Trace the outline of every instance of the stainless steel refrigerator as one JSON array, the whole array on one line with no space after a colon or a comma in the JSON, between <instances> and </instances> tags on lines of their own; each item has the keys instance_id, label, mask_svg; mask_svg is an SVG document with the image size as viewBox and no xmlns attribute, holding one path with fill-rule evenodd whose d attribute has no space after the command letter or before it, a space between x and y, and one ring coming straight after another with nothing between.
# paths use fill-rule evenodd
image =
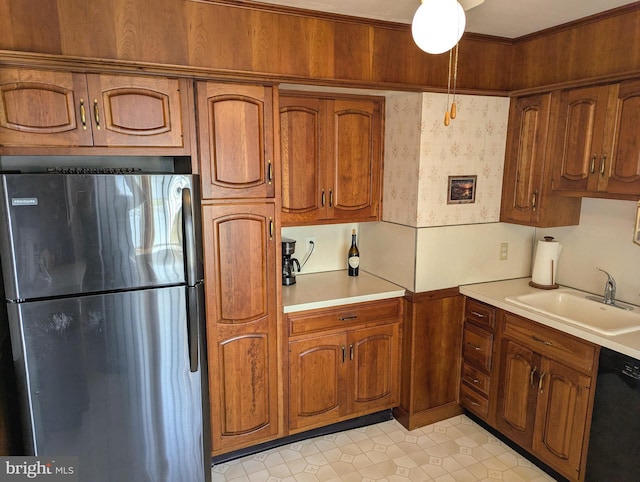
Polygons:
<instances>
[{"instance_id":1,"label":"stainless steel refrigerator","mask_svg":"<svg viewBox=\"0 0 640 482\"><path fill-rule=\"evenodd\" d=\"M204 310L197 177L174 174L42 174L5 174L1 175L0 250L6 308L23 418L26 455L53 456L78 456L80 481L91 482L197 482L211 480L204 330Z\"/></svg>"}]
</instances>

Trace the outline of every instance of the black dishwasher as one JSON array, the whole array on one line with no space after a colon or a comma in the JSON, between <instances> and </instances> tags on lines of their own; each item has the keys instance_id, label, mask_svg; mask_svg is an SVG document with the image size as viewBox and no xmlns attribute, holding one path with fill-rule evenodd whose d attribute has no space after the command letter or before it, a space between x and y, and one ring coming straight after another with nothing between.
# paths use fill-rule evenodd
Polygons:
<instances>
[{"instance_id":1,"label":"black dishwasher","mask_svg":"<svg viewBox=\"0 0 640 482\"><path fill-rule=\"evenodd\" d=\"M586 482L640 482L640 361L606 348L602 347L600 357L586 470Z\"/></svg>"}]
</instances>

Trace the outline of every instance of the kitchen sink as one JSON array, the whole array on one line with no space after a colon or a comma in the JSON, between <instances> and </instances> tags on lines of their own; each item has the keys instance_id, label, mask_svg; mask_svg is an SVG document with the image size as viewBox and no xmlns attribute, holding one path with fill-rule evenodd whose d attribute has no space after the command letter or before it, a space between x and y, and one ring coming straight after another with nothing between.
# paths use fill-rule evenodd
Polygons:
<instances>
[{"instance_id":1,"label":"kitchen sink","mask_svg":"<svg viewBox=\"0 0 640 482\"><path fill-rule=\"evenodd\" d=\"M573 290L559 289L516 296L506 297L506 301L516 304L546 315L557 318L576 325L587 328L608 336L612 336L640 330L640 307L634 307L625 304L625 309L588 299L587 295Z\"/></svg>"}]
</instances>

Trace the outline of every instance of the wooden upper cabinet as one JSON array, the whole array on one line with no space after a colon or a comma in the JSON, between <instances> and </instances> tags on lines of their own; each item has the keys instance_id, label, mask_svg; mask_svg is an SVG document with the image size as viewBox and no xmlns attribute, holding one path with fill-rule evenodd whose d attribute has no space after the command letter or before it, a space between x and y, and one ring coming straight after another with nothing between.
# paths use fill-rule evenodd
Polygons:
<instances>
[{"instance_id":1,"label":"wooden upper cabinet","mask_svg":"<svg viewBox=\"0 0 640 482\"><path fill-rule=\"evenodd\" d=\"M280 97L280 145L283 170L282 197L282 225L372 221L380 219L383 122L383 100L371 97L333 97L287 92Z\"/></svg>"},{"instance_id":2,"label":"wooden upper cabinet","mask_svg":"<svg viewBox=\"0 0 640 482\"><path fill-rule=\"evenodd\" d=\"M273 198L275 193L274 180L274 155L273 88L254 85L221 84L209 82L199 82L197 86L198 127L203 197L213 199L236 198Z\"/></svg>"},{"instance_id":3,"label":"wooden upper cabinet","mask_svg":"<svg viewBox=\"0 0 640 482\"><path fill-rule=\"evenodd\" d=\"M568 90L558 93L558 116L553 149L553 191L576 195L629 199L640 197L640 145L637 141L637 127L640 120L640 81L629 81L624 83Z\"/></svg>"},{"instance_id":4,"label":"wooden upper cabinet","mask_svg":"<svg viewBox=\"0 0 640 482\"><path fill-rule=\"evenodd\" d=\"M61 147L74 146L92 146L93 142L89 116L89 100L85 75L81 74L20 69L0 69L0 146L57 146Z\"/></svg>"},{"instance_id":5,"label":"wooden upper cabinet","mask_svg":"<svg viewBox=\"0 0 640 482\"><path fill-rule=\"evenodd\" d=\"M542 94L513 99L511 103L505 160L501 214L501 221L542 227L572 225L578 224L580 212L580 200L552 195L550 187L550 166L546 155L551 99L551 94Z\"/></svg>"},{"instance_id":6,"label":"wooden upper cabinet","mask_svg":"<svg viewBox=\"0 0 640 482\"><path fill-rule=\"evenodd\" d=\"M282 169L282 223L287 224L294 224L298 222L313 221L325 217L325 209L322 204L322 190L325 183L321 149L325 147L322 139L324 130L324 109L322 101L316 98L281 96L279 101L280 107L280 142Z\"/></svg>"},{"instance_id":7,"label":"wooden upper cabinet","mask_svg":"<svg viewBox=\"0 0 640 482\"><path fill-rule=\"evenodd\" d=\"M142 77L87 74L94 145L101 146L184 147L183 124L187 118L191 102L187 95L187 80L173 79L158 77Z\"/></svg>"},{"instance_id":8,"label":"wooden upper cabinet","mask_svg":"<svg viewBox=\"0 0 640 482\"><path fill-rule=\"evenodd\" d=\"M563 91L557 94L559 97L557 111L558 115L553 150L553 191L569 191L586 192L599 190L599 184L605 180L605 161L607 153L603 151L605 131L607 124L607 106L611 90L611 86L597 86Z\"/></svg>"},{"instance_id":9,"label":"wooden upper cabinet","mask_svg":"<svg viewBox=\"0 0 640 482\"><path fill-rule=\"evenodd\" d=\"M189 80L152 77L53 72L23 69L0 69L0 146L12 148L23 148L53 147L60 148L89 147L156 148L156 152L166 149L175 154L189 154L190 145L188 117L191 103L189 99Z\"/></svg>"},{"instance_id":10,"label":"wooden upper cabinet","mask_svg":"<svg viewBox=\"0 0 640 482\"><path fill-rule=\"evenodd\" d=\"M640 126L640 81L621 82L617 94L613 122L615 126L610 149L610 158L609 175L606 188L607 193L640 196L640 143L638 137L638 126Z\"/></svg>"}]
</instances>

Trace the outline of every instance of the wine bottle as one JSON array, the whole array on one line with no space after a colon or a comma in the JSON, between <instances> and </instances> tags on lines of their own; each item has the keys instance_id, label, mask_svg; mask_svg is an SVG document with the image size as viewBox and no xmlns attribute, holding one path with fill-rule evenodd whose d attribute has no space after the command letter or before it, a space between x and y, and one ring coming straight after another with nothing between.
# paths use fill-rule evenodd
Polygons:
<instances>
[{"instance_id":1,"label":"wine bottle","mask_svg":"<svg viewBox=\"0 0 640 482\"><path fill-rule=\"evenodd\" d=\"M348 251L348 276L358 276L359 270L359 251L356 242L356 231L354 228L352 231L352 242L350 247Z\"/></svg>"}]
</instances>

